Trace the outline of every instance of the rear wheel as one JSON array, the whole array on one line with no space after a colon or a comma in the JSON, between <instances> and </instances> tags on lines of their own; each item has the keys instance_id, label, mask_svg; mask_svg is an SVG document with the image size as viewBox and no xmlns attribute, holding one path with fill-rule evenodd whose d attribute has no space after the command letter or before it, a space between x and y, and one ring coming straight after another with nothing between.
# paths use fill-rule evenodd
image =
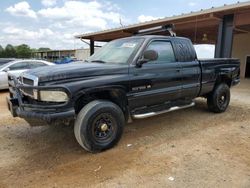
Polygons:
<instances>
[{"instance_id":1,"label":"rear wheel","mask_svg":"<svg viewBox=\"0 0 250 188\"><path fill-rule=\"evenodd\" d=\"M215 87L214 91L207 97L207 103L209 110L216 113L220 113L226 111L227 108L230 102L230 88L225 84L223 83Z\"/></svg>"},{"instance_id":2,"label":"rear wheel","mask_svg":"<svg viewBox=\"0 0 250 188\"><path fill-rule=\"evenodd\" d=\"M90 152L99 152L110 148L114 146L120 140L125 122L124 114L123 113L119 106L111 102L102 100L95 100L86 105L79 113L76 120L75 124L74 129L75 136L79 144L86 150Z\"/></svg>"}]
</instances>

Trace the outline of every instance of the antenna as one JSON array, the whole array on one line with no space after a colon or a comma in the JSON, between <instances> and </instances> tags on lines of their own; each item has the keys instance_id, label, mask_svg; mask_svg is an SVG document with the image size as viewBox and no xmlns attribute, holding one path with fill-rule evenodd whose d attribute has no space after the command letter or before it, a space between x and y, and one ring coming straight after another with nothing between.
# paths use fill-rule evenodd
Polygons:
<instances>
[{"instance_id":1,"label":"antenna","mask_svg":"<svg viewBox=\"0 0 250 188\"><path fill-rule=\"evenodd\" d=\"M119 22L122 28L123 27L125 26L122 24L122 20L120 16L119 18Z\"/></svg>"}]
</instances>

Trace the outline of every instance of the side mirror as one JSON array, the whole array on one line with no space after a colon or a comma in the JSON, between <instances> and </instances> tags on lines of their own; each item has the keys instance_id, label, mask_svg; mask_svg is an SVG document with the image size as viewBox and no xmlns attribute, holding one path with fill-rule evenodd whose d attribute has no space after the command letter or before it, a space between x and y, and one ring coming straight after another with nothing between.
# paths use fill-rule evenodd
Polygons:
<instances>
[{"instance_id":1,"label":"side mirror","mask_svg":"<svg viewBox=\"0 0 250 188\"><path fill-rule=\"evenodd\" d=\"M8 67L2 70L5 72L11 71L10 70L10 68Z\"/></svg>"},{"instance_id":2,"label":"side mirror","mask_svg":"<svg viewBox=\"0 0 250 188\"><path fill-rule=\"evenodd\" d=\"M137 66L139 67L143 66L141 65L150 61L154 61L158 59L158 53L156 51L152 50L148 50L144 51L142 59L141 59L137 62Z\"/></svg>"}]
</instances>

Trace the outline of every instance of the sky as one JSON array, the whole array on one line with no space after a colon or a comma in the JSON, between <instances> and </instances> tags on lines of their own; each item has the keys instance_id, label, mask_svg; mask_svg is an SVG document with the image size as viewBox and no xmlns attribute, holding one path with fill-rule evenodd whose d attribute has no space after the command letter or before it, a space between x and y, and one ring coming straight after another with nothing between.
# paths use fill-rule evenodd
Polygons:
<instances>
[{"instance_id":1,"label":"sky","mask_svg":"<svg viewBox=\"0 0 250 188\"><path fill-rule=\"evenodd\" d=\"M225 4L232 4L237 2L234 0L163 0L97 0L93 1L87 0L0 0L0 45L5 46L8 44L17 45L25 43L29 45L33 48L48 47L52 49L73 49L86 47L84 43L79 40L74 38L75 35L119 27L122 25L127 25L180 14L198 10L221 6ZM203 46L208 52L213 52L214 48L213 46ZM199 48L198 51L203 52L203 48Z\"/></svg>"}]
</instances>

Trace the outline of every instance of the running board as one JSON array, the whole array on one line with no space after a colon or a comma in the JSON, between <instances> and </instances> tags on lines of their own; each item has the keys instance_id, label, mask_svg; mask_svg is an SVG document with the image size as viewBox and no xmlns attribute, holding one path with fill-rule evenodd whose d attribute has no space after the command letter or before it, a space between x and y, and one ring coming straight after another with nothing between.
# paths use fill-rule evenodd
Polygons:
<instances>
[{"instance_id":1,"label":"running board","mask_svg":"<svg viewBox=\"0 0 250 188\"><path fill-rule=\"evenodd\" d=\"M132 115L132 118L137 119L142 119L158 115L169 112L178 110L187 108L191 107L195 105L195 102L193 102L187 105L181 106L176 106L169 108L169 109L157 112L151 112L143 114L138 114Z\"/></svg>"}]
</instances>

